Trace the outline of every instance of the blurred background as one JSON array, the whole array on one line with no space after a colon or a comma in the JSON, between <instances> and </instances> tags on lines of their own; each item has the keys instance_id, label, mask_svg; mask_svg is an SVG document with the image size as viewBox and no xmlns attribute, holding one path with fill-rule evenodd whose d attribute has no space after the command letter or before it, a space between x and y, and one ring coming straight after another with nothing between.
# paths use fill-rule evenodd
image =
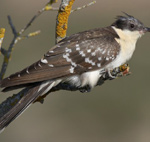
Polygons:
<instances>
[{"instance_id":1,"label":"blurred background","mask_svg":"<svg viewBox=\"0 0 150 142\"><path fill-rule=\"evenodd\" d=\"M62 91L51 93L45 100L44 104L37 103L33 105L18 118L10 124L0 136L0 142L25 142L29 141L34 142L48 141L55 142L133 142L150 142L150 62L150 33L147 34L138 41L136 51L132 59L129 63L131 69L132 75L113 80L114 81L107 81L104 85L94 88L91 93L86 93ZM104 27L114 23L114 18L118 15L122 15L122 11L132 15L141 20L145 25L150 27L150 0L124 0L126 1L114 0L109 1L103 0L97 0L97 3L85 9L72 13L69 19L68 35L82 31L98 27ZM41 35L25 40L19 42L16 46L13 52L12 59L7 70L5 77L15 72L20 70L41 58L55 43L55 25L57 12L52 12L48 11L41 15L25 33L25 35L36 30L41 30ZM35 13L45 5L49 0L0 0L0 27L6 28L6 32L3 44L3 46L7 49L13 37L10 27L8 24L7 15L11 16L15 26L18 31L25 26ZM91 0L76 0L73 6L75 8L91 2ZM8 96L18 92L19 90L7 93L0 93L0 103L8 97ZM3 60L2 54L0 57L0 67ZM59 3L53 6L57 7L60 5L60 0Z\"/></svg>"}]
</instances>

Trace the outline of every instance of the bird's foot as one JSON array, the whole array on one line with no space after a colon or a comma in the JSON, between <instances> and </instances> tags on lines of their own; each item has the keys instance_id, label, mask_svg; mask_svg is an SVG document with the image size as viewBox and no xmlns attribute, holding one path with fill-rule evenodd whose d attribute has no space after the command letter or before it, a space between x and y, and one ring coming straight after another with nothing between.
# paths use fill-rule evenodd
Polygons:
<instances>
[{"instance_id":1,"label":"bird's foot","mask_svg":"<svg viewBox=\"0 0 150 142\"><path fill-rule=\"evenodd\" d=\"M126 76L131 74L131 72L129 72L130 67L129 66L128 64L124 64L120 66L119 69L122 74L122 76Z\"/></svg>"},{"instance_id":2,"label":"bird's foot","mask_svg":"<svg viewBox=\"0 0 150 142\"><path fill-rule=\"evenodd\" d=\"M110 78L113 79L117 78L117 77L112 75L111 72L111 70L109 70L107 71Z\"/></svg>"}]
</instances>

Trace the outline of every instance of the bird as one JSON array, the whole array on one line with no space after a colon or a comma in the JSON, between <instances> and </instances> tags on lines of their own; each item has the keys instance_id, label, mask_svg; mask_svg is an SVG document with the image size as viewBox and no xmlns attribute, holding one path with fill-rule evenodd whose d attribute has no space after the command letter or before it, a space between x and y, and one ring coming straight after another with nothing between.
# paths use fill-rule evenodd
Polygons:
<instances>
[{"instance_id":1,"label":"bird","mask_svg":"<svg viewBox=\"0 0 150 142\"><path fill-rule=\"evenodd\" d=\"M104 72L108 72L108 73L111 78L116 78L110 73L113 69L120 66L128 61L132 56L135 50L136 46L137 40L141 37L147 32L150 32L150 28L144 26L144 25L141 21L126 13L124 13L125 15L121 16L117 16L115 21L109 26L102 28L97 28L77 33L65 38L58 43L47 52L41 59L24 69L18 72L13 74L6 78L0 81L0 87L3 88L3 92L5 92L24 87L28 87L28 93L25 99L17 104L3 119L0 119L0 130L2 130L13 120L17 117L35 101L38 97L42 96L47 93L52 89L60 84L65 84L65 83L79 89L86 87L85 92L93 89Z\"/></svg>"}]
</instances>

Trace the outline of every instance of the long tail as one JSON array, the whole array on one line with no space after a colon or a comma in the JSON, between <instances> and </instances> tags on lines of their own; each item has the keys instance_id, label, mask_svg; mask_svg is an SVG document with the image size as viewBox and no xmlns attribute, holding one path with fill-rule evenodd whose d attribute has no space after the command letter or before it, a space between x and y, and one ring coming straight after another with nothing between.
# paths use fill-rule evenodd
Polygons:
<instances>
[{"instance_id":1,"label":"long tail","mask_svg":"<svg viewBox=\"0 0 150 142\"><path fill-rule=\"evenodd\" d=\"M46 93L54 86L55 82L54 80L54 82L50 81L52 82L48 81L50 82L45 82L36 86L28 87L25 91L24 89L25 93L26 94L21 97L20 98L16 104L3 115L0 118L0 134L4 129L4 128L8 126L11 122L23 113L23 111L25 111L38 97L45 94ZM8 101L8 100L9 99L5 100ZM21 93L20 95L22 95ZM6 103L5 101L4 103Z\"/></svg>"}]
</instances>

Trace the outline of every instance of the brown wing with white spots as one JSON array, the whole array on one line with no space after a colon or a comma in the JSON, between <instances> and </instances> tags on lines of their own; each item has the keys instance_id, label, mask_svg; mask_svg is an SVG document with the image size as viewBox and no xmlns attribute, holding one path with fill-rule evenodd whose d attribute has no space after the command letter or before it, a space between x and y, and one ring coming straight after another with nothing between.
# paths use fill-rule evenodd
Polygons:
<instances>
[{"instance_id":1,"label":"brown wing with white spots","mask_svg":"<svg viewBox=\"0 0 150 142\"><path fill-rule=\"evenodd\" d=\"M1 81L1 87L7 87L20 85L32 83L39 82L46 80L52 80L69 76L77 74L81 74L84 72L95 70L102 68L106 65L108 64L115 59L118 54L120 50L119 46L115 39L115 38L119 38L115 32L111 27L107 27L109 28L97 29L83 32L76 34L73 35L63 40L55 46L48 52L46 53L42 59L21 71L14 74L5 79Z\"/></svg>"}]
</instances>

